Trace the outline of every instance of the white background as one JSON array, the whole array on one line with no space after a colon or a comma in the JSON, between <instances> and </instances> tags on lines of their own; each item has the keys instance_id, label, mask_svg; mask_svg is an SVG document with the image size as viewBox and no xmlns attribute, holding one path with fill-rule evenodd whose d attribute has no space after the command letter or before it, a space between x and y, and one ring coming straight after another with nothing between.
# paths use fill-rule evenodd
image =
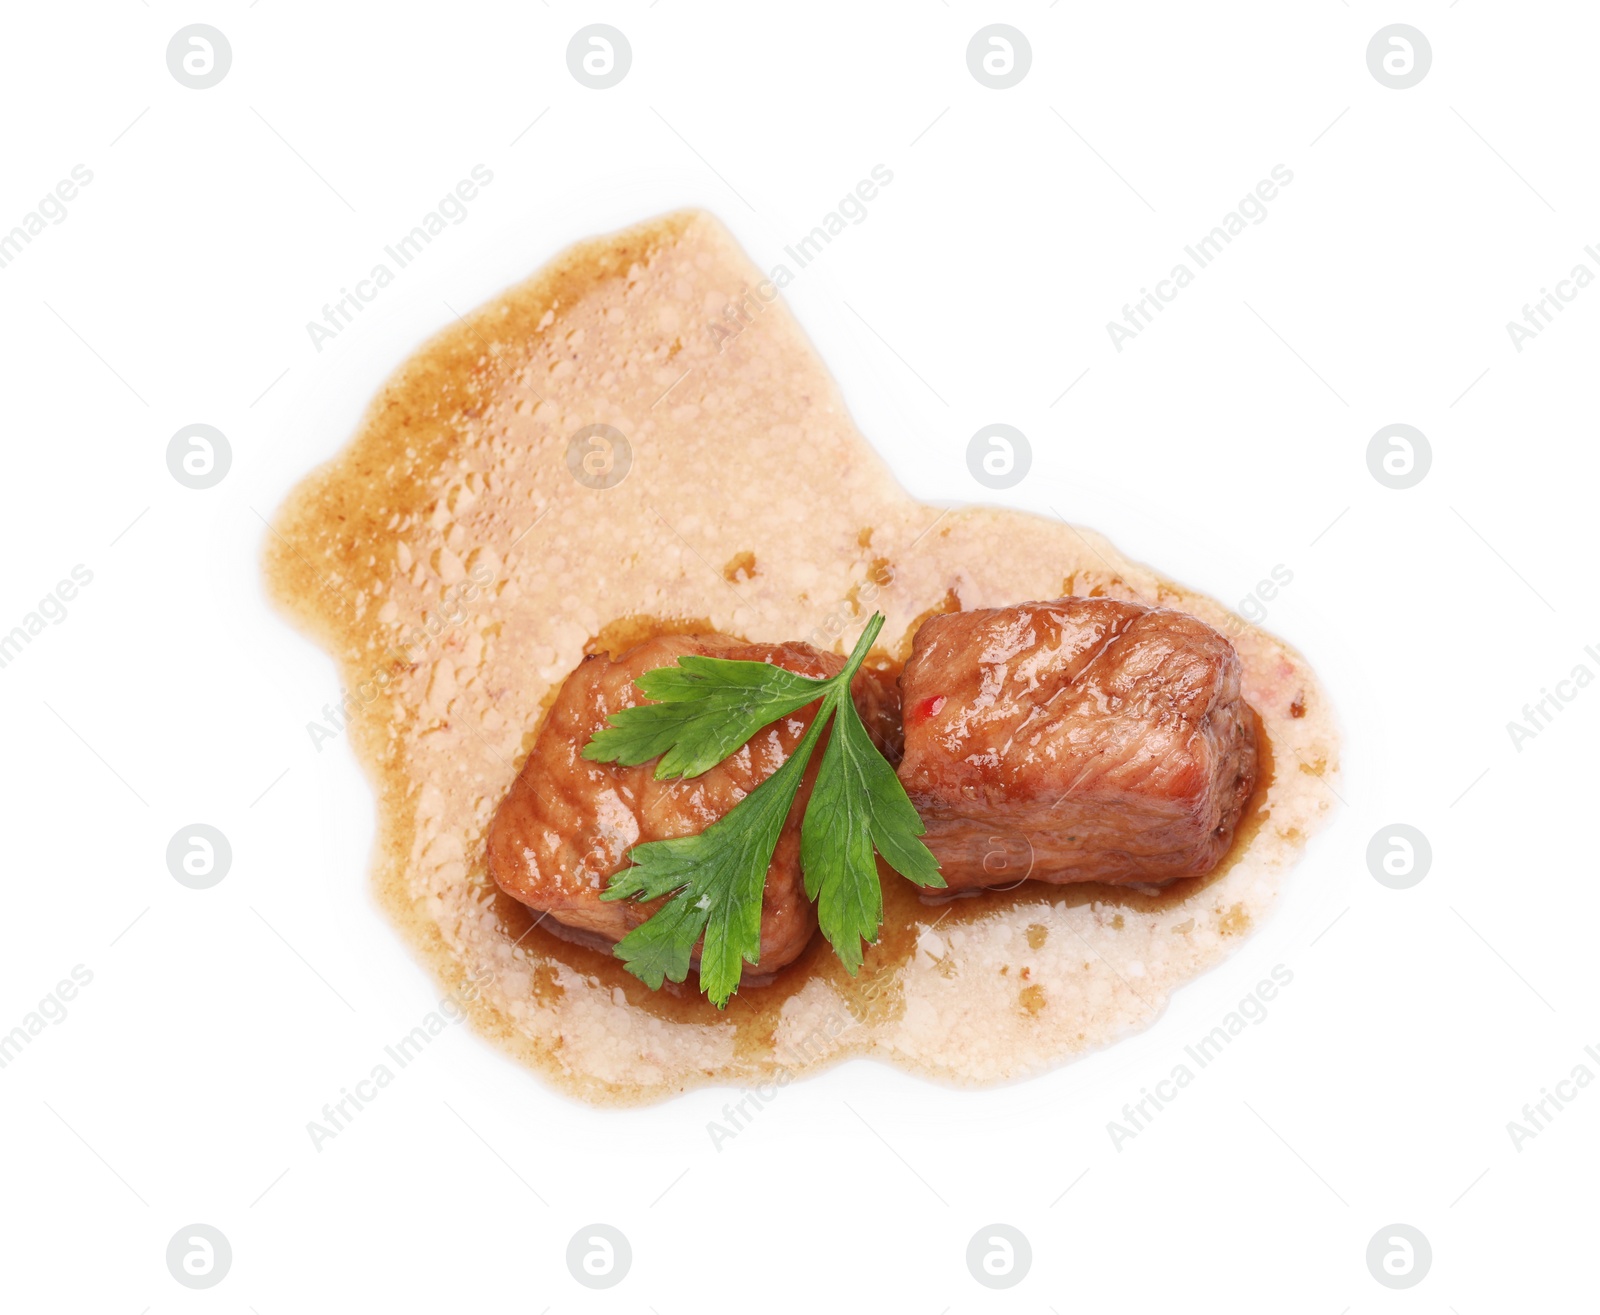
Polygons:
<instances>
[{"instance_id":1,"label":"white background","mask_svg":"<svg viewBox=\"0 0 1600 1315\"><path fill-rule=\"evenodd\" d=\"M1519 354L1504 327L1600 243L1592 6L1319 2L1222 6L962 3L357 5L113 2L8 7L0 50L0 232L82 163L94 181L0 273L0 351L9 413L0 630L19 623L76 563L94 579L0 674L10 860L0 946L0 1031L13 1027L79 963L94 981L2 1071L4 1306L26 1311L687 1310L1496 1311L1593 1308L1592 1231L1600 1089L1588 1088L1518 1150L1506 1124L1600 1045L1591 956L1597 919L1592 686L1518 752L1505 726L1600 643L1593 570L1597 290L1585 290ZM1332 692L1346 737L1344 805L1294 873L1274 918L1139 1036L1049 1076L1000 1090L957 1092L861 1062L790 1088L719 1152L705 1130L732 1092L707 1090L645 1110L598 1111L563 1100L462 1028L450 1032L319 1153L304 1126L438 998L367 892L373 798L343 739L314 751L305 727L340 692L331 662L267 608L258 571L264 515L348 438L369 396L417 343L579 238L689 203L715 210L766 268L880 162L895 180L785 293L870 437L914 494L939 504L994 500L1095 525L1131 554L1234 605L1278 564L1294 572L1265 623L1304 650ZM480 162L494 183L337 341L315 351L304 326ZM1105 1128L1277 963L1295 974L1267 1016L1120 1151ZM1279 163L1294 183L1120 354L1105 327ZM966 439L996 420L1030 435L1035 465L1018 488L993 495L967 473ZM580 1288L565 1268L567 1239L595 1220L627 1233L633 1268L610 1292ZM969 1237L998 1220L1031 1239L1032 1271L1009 1292L980 1288L964 1262ZM220 886L192 892L167 873L168 837L199 820L228 835L234 862ZM588 90L567 73L567 40L591 21L625 31L634 65L614 90ZM167 1240L194 1221L221 1229L234 1255L221 1286L191 1293L167 1273ZM1367 1272L1367 1240L1395 1221L1423 1230L1434 1258L1420 1287L1390 1292ZM234 464L215 489L182 488L164 463L172 433L198 421L226 432ZM987 90L966 69L968 38L995 20L1025 32L1034 62L1015 89ZM1367 841L1396 820L1428 835L1433 867L1412 890L1385 889L1367 871ZM167 41L191 21L221 28L234 58L219 86L190 91L167 71ZM1420 85L1396 92L1368 73L1367 41L1393 21L1425 31L1434 63ZM1398 421L1429 436L1433 466L1411 490L1383 488L1365 463L1372 433Z\"/></svg>"}]
</instances>

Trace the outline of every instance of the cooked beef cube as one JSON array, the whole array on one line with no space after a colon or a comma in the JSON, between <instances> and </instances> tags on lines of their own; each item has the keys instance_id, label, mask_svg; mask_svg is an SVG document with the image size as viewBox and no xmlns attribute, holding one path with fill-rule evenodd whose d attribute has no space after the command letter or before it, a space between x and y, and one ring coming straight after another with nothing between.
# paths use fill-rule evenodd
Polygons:
<instances>
[{"instance_id":1,"label":"cooked beef cube","mask_svg":"<svg viewBox=\"0 0 1600 1315\"><path fill-rule=\"evenodd\" d=\"M565 680L526 760L491 824L488 840L489 872L506 893L572 929L614 942L651 915L663 902L601 901L610 876L630 865L626 854L636 844L698 833L721 817L782 765L809 727L818 707L814 703L762 729L730 758L693 779L655 780L655 760L632 767L592 762L580 754L611 713L648 702L632 683L644 671L673 664L686 654L771 663L810 677L827 678L843 669L844 659L802 644L748 644L727 635L715 634L657 636L615 659L590 655ZM759 969L768 973L796 959L813 934L817 919L801 882L799 823L822 755L815 753L773 855L764 891ZM851 689L869 727L897 723L896 691L878 676L862 672Z\"/></svg>"},{"instance_id":2,"label":"cooked beef cube","mask_svg":"<svg viewBox=\"0 0 1600 1315\"><path fill-rule=\"evenodd\" d=\"M863 664L852 684L852 700L870 739L891 765L899 764L903 751L903 732L898 675L894 671L884 672Z\"/></svg>"},{"instance_id":3,"label":"cooked beef cube","mask_svg":"<svg viewBox=\"0 0 1600 1315\"><path fill-rule=\"evenodd\" d=\"M897 773L927 826L926 840L950 888L1012 884L1025 876L1048 882L1158 883L1209 872L1224 855L1255 784L1257 760L1254 717L1241 695L1241 662L1227 639L1189 614L1109 598L1070 598L935 616L919 629L901 678L905 753Z\"/></svg>"}]
</instances>

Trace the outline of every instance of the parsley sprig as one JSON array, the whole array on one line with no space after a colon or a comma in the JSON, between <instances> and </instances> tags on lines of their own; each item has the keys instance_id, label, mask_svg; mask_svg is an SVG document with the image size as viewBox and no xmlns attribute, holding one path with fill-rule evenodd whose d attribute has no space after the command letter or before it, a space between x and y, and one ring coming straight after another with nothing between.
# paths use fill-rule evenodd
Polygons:
<instances>
[{"instance_id":1,"label":"parsley sprig","mask_svg":"<svg viewBox=\"0 0 1600 1315\"><path fill-rule=\"evenodd\" d=\"M820 698L821 705L802 739L780 768L716 822L698 834L636 845L629 854L633 865L614 874L602 899L667 900L652 916L618 941L615 951L629 971L653 988L686 979L695 943L701 941L699 986L720 1009L737 988L744 964L758 965L763 891L772 855L815 747L831 719L833 725L801 826L801 861L806 895L817 904L819 926L852 976L862 966L862 944L876 941L884 910L875 854L919 887L943 887L937 863L920 838L925 828L891 767L872 743L850 696L850 687L885 619L874 613L842 671L828 679L809 678L767 663L690 656L642 674L634 683L651 703L615 712L582 751L586 760L637 765L658 757L656 779L696 777L734 753L762 728Z\"/></svg>"}]
</instances>

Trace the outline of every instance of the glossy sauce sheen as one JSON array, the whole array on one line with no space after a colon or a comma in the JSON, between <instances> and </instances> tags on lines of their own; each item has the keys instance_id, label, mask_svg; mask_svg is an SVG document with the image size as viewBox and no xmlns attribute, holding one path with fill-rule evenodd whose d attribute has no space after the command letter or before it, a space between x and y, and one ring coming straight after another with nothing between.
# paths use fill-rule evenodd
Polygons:
<instances>
[{"instance_id":1,"label":"glossy sauce sheen","mask_svg":"<svg viewBox=\"0 0 1600 1315\"><path fill-rule=\"evenodd\" d=\"M698 834L729 814L788 760L812 723L820 705L815 701L760 729L725 758L692 777L657 778L658 758L631 765L592 762L583 756L592 739L606 728L608 718L645 701L635 682L647 672L672 665L688 655L776 665L813 679L827 679L842 671L846 659L800 644L742 644L733 637L704 634L653 636L615 661L606 653L587 656L561 686L524 765L491 823L487 845L490 876L501 890L568 928L593 932L605 942L616 942L660 910L667 900L606 900L609 878L629 866L629 853L638 845ZM818 927L813 905L805 895L800 857L800 827L822 759L820 741L801 781L771 857L763 891L759 956L761 973L775 972L801 953ZM891 680L885 693L879 673L860 671L852 681L855 700L869 725L898 711Z\"/></svg>"},{"instance_id":2,"label":"glossy sauce sheen","mask_svg":"<svg viewBox=\"0 0 1600 1315\"><path fill-rule=\"evenodd\" d=\"M429 342L384 386L352 444L293 493L267 541L267 575L278 602L337 656L345 681L353 742L380 795L376 892L398 929L484 1033L566 1093L602 1104L655 1100L706 1082L748 1084L866 1054L949 1082L988 1083L1042 1071L1150 1022L1174 988L1221 960L1271 905L1280 881L1335 799L1338 748L1330 708L1304 660L1280 642L1120 555L1099 535L1028 515L980 508L942 513L906 497L850 422L835 385L781 302L754 295L761 277L714 218L688 211L570 249L533 278ZM756 641L800 640L843 654L874 609L888 617L875 666L894 670L926 616L1070 594L1123 597L1194 613L1235 642L1261 738L1261 777L1232 849L1213 873L1165 888L1023 885L925 904L905 881L886 877L884 933L852 980L820 939L769 980L755 979L719 1013L687 986L651 992L603 949L562 938L487 879L485 835L561 682L587 652L619 653L652 634L714 630ZM597 423L622 432L632 451L625 477L614 484L593 444L568 456L573 435Z\"/></svg>"}]
</instances>

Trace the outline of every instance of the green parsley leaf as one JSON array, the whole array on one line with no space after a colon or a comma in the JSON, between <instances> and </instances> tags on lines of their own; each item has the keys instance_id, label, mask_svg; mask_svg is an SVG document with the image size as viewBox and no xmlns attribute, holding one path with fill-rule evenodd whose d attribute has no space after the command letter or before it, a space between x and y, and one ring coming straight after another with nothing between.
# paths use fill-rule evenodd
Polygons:
<instances>
[{"instance_id":1,"label":"green parsley leaf","mask_svg":"<svg viewBox=\"0 0 1600 1315\"><path fill-rule=\"evenodd\" d=\"M819 925L852 976L862 963L862 942L875 942L883 919L876 854L903 876L921 886L943 886L936 861L920 839L925 828L892 769L871 742L850 695L850 685L883 625L883 615L874 613L841 673L822 682L770 665L690 655L640 676L634 683L653 703L618 711L582 751L589 760L637 765L659 755L656 778L699 775L740 748L761 728L819 698L819 709L805 735L782 766L719 820L696 835L636 845L629 853L633 865L614 874L602 899L666 900L659 910L616 943L615 952L631 973L653 988L686 979L696 942L701 942L699 986L720 1009L737 988L744 964L758 965L764 886L771 858L813 752L830 720L834 725L802 823L801 860L807 897L818 903Z\"/></svg>"},{"instance_id":2,"label":"green parsley leaf","mask_svg":"<svg viewBox=\"0 0 1600 1315\"><path fill-rule=\"evenodd\" d=\"M882 894L874 850L900 875L922 887L944 887L936 860L920 839L926 829L891 767L872 743L851 700L847 696L839 705L802 826L801 859L807 896L816 902L820 927L852 977L862 964L861 942L875 943L882 921Z\"/></svg>"},{"instance_id":3,"label":"green parsley leaf","mask_svg":"<svg viewBox=\"0 0 1600 1315\"><path fill-rule=\"evenodd\" d=\"M649 901L673 893L662 908L619 940L614 951L632 973L656 990L665 978L679 983L686 978L694 945L703 933L699 974L700 987L720 1009L740 982L743 963L758 964L764 887L773 852L826 719L819 713L795 750L782 766L719 820L698 834L636 845L630 853L634 866L615 873L601 899L636 898Z\"/></svg>"},{"instance_id":4,"label":"green parsley leaf","mask_svg":"<svg viewBox=\"0 0 1600 1315\"><path fill-rule=\"evenodd\" d=\"M829 682L807 678L772 664L684 655L675 667L658 667L642 674L634 684L653 703L619 711L608 718L608 727L594 735L581 754L590 761L637 765L659 756L655 778L697 777L738 750L759 730L821 696Z\"/></svg>"}]
</instances>

